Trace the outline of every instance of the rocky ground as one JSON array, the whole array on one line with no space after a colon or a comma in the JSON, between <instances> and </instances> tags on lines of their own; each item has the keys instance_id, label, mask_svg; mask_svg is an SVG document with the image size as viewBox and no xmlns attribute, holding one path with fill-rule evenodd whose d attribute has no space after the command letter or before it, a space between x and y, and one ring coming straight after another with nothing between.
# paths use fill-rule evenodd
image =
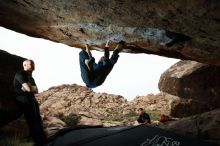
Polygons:
<instances>
[{"instance_id":1,"label":"rocky ground","mask_svg":"<svg viewBox=\"0 0 220 146\"><path fill-rule=\"evenodd\" d=\"M147 113L149 113L154 125L185 135L202 139L213 142L219 143L220 139L219 118L219 94L220 96L219 87L219 67L199 63L191 61L181 61L172 66L162 74L158 85L161 92L156 95L150 94L143 96L137 96L133 101L127 101L124 97L117 95L102 93L94 93L91 89L81 86L75 84L71 85L64 85L53 87L35 96L39 102L42 116L47 134L50 135L65 127L76 125L97 125L106 126L129 125L133 125L138 116L136 110L141 107L145 109ZM10 135L16 137L28 137L29 133L24 120L22 118L12 122L0 130L4 131L5 135ZM9 118L10 116L15 117L19 115L12 115L18 112L11 103L12 102L7 101L7 106L2 99L0 103L0 111L7 114L1 114L1 120ZM174 120L166 122L165 124L158 121L161 114L169 115ZM4 90L0 90L2 94ZM9 98L11 94L7 94Z\"/></svg>"},{"instance_id":2,"label":"rocky ground","mask_svg":"<svg viewBox=\"0 0 220 146\"><path fill-rule=\"evenodd\" d=\"M170 109L170 103L173 98L166 96L162 93L156 95L150 94L146 96L138 96L133 100L129 102L123 97L119 95L108 94L104 93L95 93L90 89L83 86L78 85L74 84L72 85L64 85L50 88L50 89L41 93L36 96L38 100L41 105L41 112L43 113L43 117L61 117L66 116L72 113L85 117L100 120L100 122L106 126L105 123L107 121L121 121L125 124L131 124L128 120L129 116L137 116L136 111L140 107L145 109L147 111L156 111L162 114L168 114ZM81 124L85 124L80 121L79 122Z\"/></svg>"},{"instance_id":3,"label":"rocky ground","mask_svg":"<svg viewBox=\"0 0 220 146\"><path fill-rule=\"evenodd\" d=\"M106 126L129 125L133 125L137 117L136 110L141 107L145 109L150 115L154 126L158 126L162 128L176 132L180 134L203 139L209 141L218 143L220 138L219 127L219 115L220 109L201 114L179 119L173 117L174 120L163 123L159 122L160 115L163 114L169 115L171 109L172 101L177 97L164 93L160 93L156 95L150 94L146 96L138 96L133 100L129 102L123 97L118 95L109 94L103 93L96 93L85 87L74 84L72 85L64 85L53 87L48 90L41 93L36 96L40 104L41 111L44 122L45 129L48 135L54 134L55 133L62 128L74 125L99 125ZM6 126L6 131L10 134L16 134L22 137L28 137L28 128L24 125L25 121L22 119L18 120L13 122Z\"/></svg>"},{"instance_id":4,"label":"rocky ground","mask_svg":"<svg viewBox=\"0 0 220 146\"><path fill-rule=\"evenodd\" d=\"M159 84L159 88L161 92L157 95L149 95L138 97L130 102L126 101L123 97L104 93L95 93L85 87L74 85L64 85L52 88L36 96L41 104L41 111L44 121L46 130L50 134L70 124L97 125L109 126L118 125L131 125L137 116L135 112L137 108L142 107L148 112L153 119L157 120L160 114L169 114L173 116L181 118L176 124L166 125L168 129L176 130L186 135L190 132L195 137L217 142L220 141L219 134L219 129L220 87L220 62L219 11L220 1L214 0L192 0L188 2L180 0L148 1L110 1L106 0L100 1L90 1L82 0L78 1L58 0L51 1L25 0L23 1L17 0L11 1L0 1L1 14L0 21L1 26L35 37L39 37L68 45L73 47L82 48L85 40L96 49L102 48L105 42L110 39L113 43L110 47L111 50L115 47L116 43L123 39L126 43L125 52L132 53L156 54L156 55L195 61L181 61L162 74ZM5 124L21 115L14 103L14 95L11 86L14 74L21 67L17 68L24 58L12 57L4 52L0 51L0 86L0 111L1 117L0 122L0 126ZM20 121L11 122L7 127L17 126L11 129L21 130L26 131L19 127L16 122L23 124L21 118Z\"/></svg>"},{"instance_id":5,"label":"rocky ground","mask_svg":"<svg viewBox=\"0 0 220 146\"><path fill-rule=\"evenodd\" d=\"M79 125L99 125L106 126L129 125L133 125L136 120L137 116L136 110L141 107L145 109L150 115L153 121L159 120L160 114L169 114L170 105L169 105L170 99L166 97L161 93L157 95L150 94L146 96L140 96L136 97L132 102L128 102L123 96L104 93L95 93L90 89L86 87L74 84L72 85L64 85L53 87L48 90L36 95L36 97L40 103L41 115L44 120L45 129L49 135L54 133L58 130L68 126L76 124ZM25 121L21 119L11 123L5 127L10 127L8 131L12 133L13 129L20 129L13 126L20 124L13 124L17 122L21 123ZM29 132L23 132L22 137L28 133ZM24 131L27 129L25 126ZM18 131L13 131L16 133Z\"/></svg>"}]
</instances>

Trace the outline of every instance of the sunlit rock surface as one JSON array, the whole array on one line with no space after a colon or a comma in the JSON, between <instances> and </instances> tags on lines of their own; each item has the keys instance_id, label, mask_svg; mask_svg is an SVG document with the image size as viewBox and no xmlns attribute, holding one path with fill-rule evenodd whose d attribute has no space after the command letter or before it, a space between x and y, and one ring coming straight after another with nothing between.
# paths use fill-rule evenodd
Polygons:
<instances>
[{"instance_id":1,"label":"sunlit rock surface","mask_svg":"<svg viewBox=\"0 0 220 146\"><path fill-rule=\"evenodd\" d=\"M168 114L172 107L172 103L177 98L166 93L160 93L156 95L151 94L144 96L139 96L131 101L127 101L121 96L103 93L96 93L89 89L85 87L74 84L72 85L65 85L53 87L50 89L41 93L36 96L40 104L41 114L43 118L45 129L48 135L54 134L59 130L64 128L68 125L62 121L64 116L67 116L72 113L76 115L80 116L77 123L75 123L75 118L69 119L67 123L71 122L79 125L107 126L106 127L112 126L125 125L133 125L138 117L137 113L135 114L136 110L141 107L145 109L150 115L153 123L154 123L160 119L160 114ZM197 115L181 119L173 118L178 121L170 121L164 124L160 123L161 127L167 129L171 130L180 134L186 135L199 138L213 142L219 142L218 136L219 130L219 113L218 109L204 114ZM20 136L28 135L28 130L25 124L24 120L20 119L13 122L6 126L6 132L12 135L18 133L24 133Z\"/></svg>"},{"instance_id":2,"label":"sunlit rock surface","mask_svg":"<svg viewBox=\"0 0 220 146\"><path fill-rule=\"evenodd\" d=\"M84 46L85 39L90 44L98 48L103 47L105 42L109 39L113 41L111 49L121 40L126 41L127 45L125 52L136 53L144 53L155 54L169 57L193 60L205 63L220 65L220 8L220 0L192 0L188 1L176 0L139 1L129 0L101 0L103 1L95 0L61 0L63 1L55 0L46 1L44 0L2 0L0 3L0 25L7 28L36 37L40 37L72 46L80 48Z\"/></svg>"},{"instance_id":3,"label":"sunlit rock surface","mask_svg":"<svg viewBox=\"0 0 220 146\"><path fill-rule=\"evenodd\" d=\"M166 71L162 74L159 83L159 90L171 94L166 96L176 96L176 98L172 103L171 111L171 115L181 117L192 115L203 112L212 110L220 107L220 67L200 63L193 61L180 61L172 66Z\"/></svg>"},{"instance_id":4,"label":"sunlit rock surface","mask_svg":"<svg viewBox=\"0 0 220 146\"><path fill-rule=\"evenodd\" d=\"M54 116L58 117L61 115L67 115L71 113L75 113L80 115L85 116L88 118L91 117L95 119L101 119L99 120L105 119L110 116L112 116L111 114L117 113L118 111L122 111L123 107L127 102L125 98L121 96L117 95L102 93L96 93L94 92L90 89L88 88L74 84L72 85L64 85L50 88L50 89L41 93L36 96L41 106L41 110L43 115L46 116Z\"/></svg>"}]
</instances>

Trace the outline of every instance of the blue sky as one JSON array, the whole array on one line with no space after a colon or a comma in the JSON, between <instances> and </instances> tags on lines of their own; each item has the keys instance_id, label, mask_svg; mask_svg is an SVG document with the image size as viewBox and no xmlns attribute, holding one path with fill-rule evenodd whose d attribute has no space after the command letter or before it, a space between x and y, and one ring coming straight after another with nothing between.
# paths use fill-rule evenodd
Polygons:
<instances>
[{"instance_id":1,"label":"blue sky","mask_svg":"<svg viewBox=\"0 0 220 146\"><path fill-rule=\"evenodd\" d=\"M30 37L23 34L20 34L10 30L0 27L0 49L16 55L31 59L33 59L36 65L36 68L33 75L40 91L47 90L49 87L64 84L73 84L84 85L80 75L79 58L78 54L81 49L70 47L66 45L49 41L42 39ZM120 57L118 61L102 86L92 89L96 92L103 92L111 94L116 94L121 95L130 100L137 96L146 95L150 93L159 93L158 86L158 82L161 74L173 64L179 61L178 59L167 58L154 55L140 54L136 54L120 53ZM98 60L103 54L103 52L92 51L93 56Z\"/></svg>"}]
</instances>

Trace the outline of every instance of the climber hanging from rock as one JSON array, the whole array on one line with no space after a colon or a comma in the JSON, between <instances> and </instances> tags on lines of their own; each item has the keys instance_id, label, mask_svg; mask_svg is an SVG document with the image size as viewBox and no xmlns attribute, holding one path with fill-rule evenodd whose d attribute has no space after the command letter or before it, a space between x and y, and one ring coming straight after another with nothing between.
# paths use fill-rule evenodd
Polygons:
<instances>
[{"instance_id":1,"label":"climber hanging from rock","mask_svg":"<svg viewBox=\"0 0 220 146\"><path fill-rule=\"evenodd\" d=\"M90 47L86 42L85 45L86 50L82 50L79 54L80 67L81 71L81 76L83 80L87 87L92 88L94 88L103 84L103 83L117 61L119 56L119 51L120 53L123 48L125 43L124 41L120 41L117 45L112 54L111 58L109 58L110 53L109 52L109 40L108 40L105 45L104 52L104 56L100 58L99 62L97 63L96 64L95 59L92 55L90 51Z\"/></svg>"}]
</instances>

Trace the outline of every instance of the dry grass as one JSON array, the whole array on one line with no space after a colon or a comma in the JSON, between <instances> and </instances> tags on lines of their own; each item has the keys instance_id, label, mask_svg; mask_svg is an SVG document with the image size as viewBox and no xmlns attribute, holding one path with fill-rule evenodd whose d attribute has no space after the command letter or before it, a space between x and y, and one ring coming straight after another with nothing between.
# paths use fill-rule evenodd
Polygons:
<instances>
[{"instance_id":1,"label":"dry grass","mask_svg":"<svg viewBox=\"0 0 220 146\"><path fill-rule=\"evenodd\" d=\"M125 115L124 115L121 113L115 112L117 113L110 113L106 118L105 116L104 120L109 121L116 121L125 123L125 125L129 125L135 121L136 121L139 115L134 111L131 111L131 112ZM151 119L151 121L158 121L160 119L160 115L163 114L170 115L169 114L168 110L167 112L163 111L163 113L161 111L157 110L154 111L146 111L146 113L148 113Z\"/></svg>"},{"instance_id":2,"label":"dry grass","mask_svg":"<svg viewBox=\"0 0 220 146\"><path fill-rule=\"evenodd\" d=\"M0 130L0 146L32 146L33 144L33 142L29 141L29 142L24 138L22 138L25 132L26 131L22 131L21 129L21 133L12 133L14 134L10 133L10 135L7 131L7 128L5 127L1 127Z\"/></svg>"},{"instance_id":3,"label":"dry grass","mask_svg":"<svg viewBox=\"0 0 220 146\"><path fill-rule=\"evenodd\" d=\"M15 138L11 137L5 137L3 138L4 137L0 138L0 145L3 146L31 146L34 144L31 142L27 142L23 140L20 140L14 137Z\"/></svg>"}]
</instances>

